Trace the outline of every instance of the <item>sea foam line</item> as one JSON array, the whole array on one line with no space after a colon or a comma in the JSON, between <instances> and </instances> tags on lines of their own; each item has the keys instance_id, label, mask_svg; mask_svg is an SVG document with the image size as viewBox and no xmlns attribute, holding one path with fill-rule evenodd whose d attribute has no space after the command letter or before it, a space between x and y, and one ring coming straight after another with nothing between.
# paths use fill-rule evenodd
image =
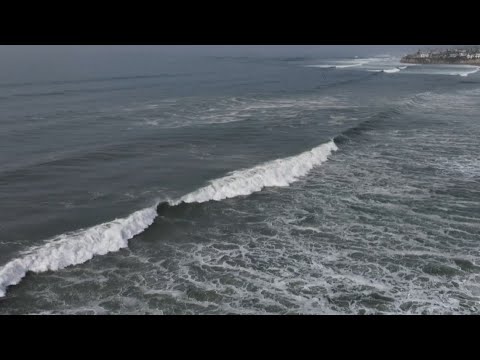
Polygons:
<instances>
[{"instance_id":1,"label":"sea foam line","mask_svg":"<svg viewBox=\"0 0 480 360\"><path fill-rule=\"evenodd\" d=\"M54 271L86 262L95 256L117 251L128 246L128 241L136 235L140 234L152 224L157 216L157 205L140 210L124 218L118 219L88 228L57 236L47 241L44 245L31 248L20 257L13 259L0 269L0 297L5 296L7 287L18 284L25 276L29 272L39 273L49 271ZM196 202L200 203L212 200L219 201L228 198L250 194L260 191L266 187L285 187L309 173L312 168L325 162L330 154L338 149L333 140L295 156L270 161L248 169L235 171L222 178L212 180L210 184L185 195L178 200L170 201L170 205L176 205L182 202L189 203Z\"/></svg>"}]
</instances>

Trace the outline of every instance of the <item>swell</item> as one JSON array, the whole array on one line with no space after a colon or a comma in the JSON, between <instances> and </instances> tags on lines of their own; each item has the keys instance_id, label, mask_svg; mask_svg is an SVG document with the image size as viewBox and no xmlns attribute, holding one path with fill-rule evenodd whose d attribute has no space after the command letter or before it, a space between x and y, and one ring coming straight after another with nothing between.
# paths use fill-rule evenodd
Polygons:
<instances>
[{"instance_id":1,"label":"swell","mask_svg":"<svg viewBox=\"0 0 480 360\"><path fill-rule=\"evenodd\" d=\"M266 187L285 187L305 176L315 167L326 161L333 152L338 150L337 146L352 141L357 137L370 130L377 129L383 121L401 113L402 109L417 106L419 102L423 102L422 94L417 94L403 102L403 106L394 106L373 116L369 119L357 125L342 132L330 141L298 155L271 161L247 169L235 171L224 177L213 180L207 185L185 195L178 199L160 203L152 207L137 211L126 218L119 219L89 228L61 235L49 240L42 246L31 249L20 257L9 262L0 269L0 297L5 296L7 287L19 283L28 272L42 272L61 269L88 261L96 255L101 255L119 250L128 246L128 241L148 228L154 221L157 216L167 215L178 211L182 212L190 204L217 201L240 196L246 196L259 191Z\"/></svg>"},{"instance_id":2,"label":"swell","mask_svg":"<svg viewBox=\"0 0 480 360\"><path fill-rule=\"evenodd\" d=\"M338 135L334 137L335 143L340 145L347 143L351 141L355 138L361 135L365 132L378 128L381 121L388 119L392 117L401 113L400 109L393 106L392 108L381 112L365 121L353 127L349 128Z\"/></svg>"},{"instance_id":3,"label":"swell","mask_svg":"<svg viewBox=\"0 0 480 360\"><path fill-rule=\"evenodd\" d=\"M380 72L368 72L366 75L356 78L339 81L331 82L333 83L322 84L315 87L315 89L319 89L332 88L343 85L355 83L364 81L365 80L373 79L375 77L380 76L378 75L382 73Z\"/></svg>"},{"instance_id":4,"label":"swell","mask_svg":"<svg viewBox=\"0 0 480 360\"><path fill-rule=\"evenodd\" d=\"M79 89L70 89L50 91L29 92L19 93L15 93L8 95L2 96L1 99L20 98L44 97L53 96L65 96L79 94L109 93L113 92L129 90L138 89L138 85L134 85L130 86L111 86L102 88L94 87ZM146 84L142 85L142 89L161 87L164 85L161 83L154 83L152 84Z\"/></svg>"},{"instance_id":5,"label":"swell","mask_svg":"<svg viewBox=\"0 0 480 360\"><path fill-rule=\"evenodd\" d=\"M182 76L188 76L192 74L188 73L181 73L175 74L163 73L165 74L143 75L122 76L112 77L105 77L84 79L72 80L50 81L27 82L19 83L6 83L0 84L0 88L15 87L21 87L41 85L63 85L68 84L91 83L128 80L141 79L171 78L174 78Z\"/></svg>"},{"instance_id":6,"label":"swell","mask_svg":"<svg viewBox=\"0 0 480 360\"><path fill-rule=\"evenodd\" d=\"M23 163L15 164L11 166L4 165L0 172L0 184L15 181L22 178L39 176L40 172L44 171L47 167L51 169L59 169L71 167L80 167L93 164L112 161L120 159L133 158L140 155L161 151L165 151L171 148L178 148L181 146L180 142L169 139L162 139L161 143L158 140L158 135L147 134L144 136L131 139L126 139L121 142L115 143L103 143L86 148L78 148L74 150L61 152L53 159L39 159L33 160Z\"/></svg>"},{"instance_id":7,"label":"swell","mask_svg":"<svg viewBox=\"0 0 480 360\"><path fill-rule=\"evenodd\" d=\"M16 92L0 97L1 100L6 100L12 98L24 98L56 96L66 96L78 94L97 94L138 89L138 84L121 86L122 81L137 80L169 79L173 81L180 77L188 77L192 75L188 73L182 74L169 74L146 76L117 77L92 79L86 80L64 81L33 83L11 84L6 84L0 85L0 88L17 88L22 89L31 86L43 86L50 85L55 86L87 84L91 84L91 86L80 88L58 89L45 91L39 90L33 90L21 92ZM142 85L142 89L147 89L161 87L165 85L161 82L156 82ZM92 86L99 83L106 83L110 85L101 88Z\"/></svg>"},{"instance_id":8,"label":"swell","mask_svg":"<svg viewBox=\"0 0 480 360\"><path fill-rule=\"evenodd\" d=\"M0 269L0 297L4 297L8 287L19 283L29 271L37 273L48 271L55 271L69 266L83 263L91 259L96 255L102 255L119 250L128 246L128 241L148 228L154 221L156 217L167 209L192 203L201 203L209 201L220 201L224 199L240 196L245 196L260 191L266 187L287 186L305 176L316 166L320 165L327 160L330 154L338 149L336 143L332 140L298 155L267 162L248 169L235 171L222 178L213 180L207 185L183 196L179 199L160 204L135 212L127 217L69 233L63 234L46 241L44 245L32 248L25 252L21 256L10 261Z\"/></svg>"},{"instance_id":9,"label":"swell","mask_svg":"<svg viewBox=\"0 0 480 360\"><path fill-rule=\"evenodd\" d=\"M375 130L381 127L385 120L388 120L395 116L400 114L405 111L414 110L428 102L429 100L424 97L431 92L425 92L416 94L404 99L397 104L377 113L366 120L354 126L349 128L337 135L333 138L334 142L339 145L345 144L352 141L356 138L371 130ZM382 72L376 72L373 74L378 74Z\"/></svg>"}]
</instances>

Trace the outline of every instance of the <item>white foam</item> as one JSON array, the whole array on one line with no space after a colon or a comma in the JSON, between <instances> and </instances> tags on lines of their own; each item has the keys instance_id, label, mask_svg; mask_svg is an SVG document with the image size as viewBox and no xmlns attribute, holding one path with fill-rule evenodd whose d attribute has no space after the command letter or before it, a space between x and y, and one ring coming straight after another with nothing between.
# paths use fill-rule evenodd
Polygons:
<instances>
[{"instance_id":1,"label":"white foam","mask_svg":"<svg viewBox=\"0 0 480 360\"><path fill-rule=\"evenodd\" d=\"M49 271L54 271L86 262L95 256L117 251L128 246L128 240L141 233L152 224L157 215L156 206L137 211L125 218L118 219L86 229L60 235L47 241L44 245L32 248L21 256L10 261L0 269L0 297L5 296L7 287L19 283L28 272L39 273ZM211 181L208 185L186 195L175 201L169 201L173 206L182 202L205 202L211 200L220 200L253 193L270 186L287 186L307 174L313 167L322 164L332 152L338 149L333 140L311 150L292 157L270 161L252 168L233 172L225 177Z\"/></svg>"},{"instance_id":2,"label":"white foam","mask_svg":"<svg viewBox=\"0 0 480 360\"><path fill-rule=\"evenodd\" d=\"M352 61L353 60L340 60L334 63L330 64L319 64L305 65L305 67L329 68L344 69L342 68L359 67L364 65L374 60L373 58L367 58L365 59L356 59Z\"/></svg>"},{"instance_id":3,"label":"white foam","mask_svg":"<svg viewBox=\"0 0 480 360\"><path fill-rule=\"evenodd\" d=\"M432 75L455 76L467 77L472 74L477 73L480 69L480 67L471 65L457 65L439 66L437 65L428 67L425 65L417 65L416 71L417 69L421 74ZM408 66L413 65L412 63Z\"/></svg>"},{"instance_id":4,"label":"white foam","mask_svg":"<svg viewBox=\"0 0 480 360\"><path fill-rule=\"evenodd\" d=\"M155 207L137 211L127 217L98 225L87 229L60 235L48 241L45 245L30 249L24 256L12 260L0 269L0 297L4 296L8 286L18 284L28 271L39 273L51 270L55 271L73 265L84 263L96 255L102 255L119 250L128 246L128 240L143 231L152 224L157 215Z\"/></svg>"},{"instance_id":5,"label":"white foam","mask_svg":"<svg viewBox=\"0 0 480 360\"><path fill-rule=\"evenodd\" d=\"M398 72L407 68L407 66L402 66L399 62L397 58L391 57L374 57L376 58L371 58L348 60L341 60L327 64L309 65L305 65L306 67L329 68L341 69L346 68L358 67L367 68L368 71L390 73L394 73ZM368 67L373 68L373 69L368 70Z\"/></svg>"},{"instance_id":6,"label":"white foam","mask_svg":"<svg viewBox=\"0 0 480 360\"><path fill-rule=\"evenodd\" d=\"M375 72L392 73L396 73L401 71L401 69L399 68L389 68L385 69L373 69L367 70L371 72Z\"/></svg>"},{"instance_id":7,"label":"white foam","mask_svg":"<svg viewBox=\"0 0 480 360\"><path fill-rule=\"evenodd\" d=\"M367 62L361 62L357 63L349 64L339 65L335 65L335 68L341 69L341 68L358 67L363 65Z\"/></svg>"},{"instance_id":8,"label":"white foam","mask_svg":"<svg viewBox=\"0 0 480 360\"><path fill-rule=\"evenodd\" d=\"M390 69L383 69L383 72L386 73L395 73L400 71L400 69L398 68L394 68Z\"/></svg>"},{"instance_id":9,"label":"white foam","mask_svg":"<svg viewBox=\"0 0 480 360\"><path fill-rule=\"evenodd\" d=\"M281 187L287 186L308 173L313 167L325 162L330 154L338 149L333 140L296 156L275 160L244 170L234 171L225 177L211 181L210 184L186 195L176 201L172 202L173 205L183 202L189 203L196 202L204 202L212 200L217 201L238 196L247 195L261 190L265 187L270 187L274 186Z\"/></svg>"},{"instance_id":10,"label":"white foam","mask_svg":"<svg viewBox=\"0 0 480 360\"><path fill-rule=\"evenodd\" d=\"M336 66L337 65L329 64L324 65L326 64L322 65L305 65L305 67L309 67L322 68L335 68Z\"/></svg>"},{"instance_id":11,"label":"white foam","mask_svg":"<svg viewBox=\"0 0 480 360\"><path fill-rule=\"evenodd\" d=\"M480 69L480 67L475 68L474 70L465 72L457 73L453 74L455 75L459 75L463 77L466 77L471 74L478 72Z\"/></svg>"}]
</instances>

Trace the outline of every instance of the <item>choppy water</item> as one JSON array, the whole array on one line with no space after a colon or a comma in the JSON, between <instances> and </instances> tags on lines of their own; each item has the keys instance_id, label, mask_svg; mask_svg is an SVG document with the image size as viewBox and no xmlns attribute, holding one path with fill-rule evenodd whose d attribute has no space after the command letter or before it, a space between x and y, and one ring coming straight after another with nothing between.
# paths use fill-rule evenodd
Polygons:
<instances>
[{"instance_id":1,"label":"choppy water","mask_svg":"<svg viewBox=\"0 0 480 360\"><path fill-rule=\"evenodd\" d=\"M478 313L480 308L480 78L474 67L404 66L393 57L352 58L204 57L159 65L157 74L0 84L0 296L0 313L135 314L372 314L421 314Z\"/></svg>"}]
</instances>

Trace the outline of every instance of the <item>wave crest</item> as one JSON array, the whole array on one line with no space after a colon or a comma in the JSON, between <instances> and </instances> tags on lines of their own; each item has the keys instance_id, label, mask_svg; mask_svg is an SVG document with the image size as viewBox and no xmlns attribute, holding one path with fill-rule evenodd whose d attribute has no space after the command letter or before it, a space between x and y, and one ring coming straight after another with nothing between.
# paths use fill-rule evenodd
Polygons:
<instances>
[{"instance_id":1,"label":"wave crest","mask_svg":"<svg viewBox=\"0 0 480 360\"><path fill-rule=\"evenodd\" d=\"M86 262L96 255L102 255L119 250L128 246L128 240L143 231L152 224L157 214L154 207L137 211L127 217L98 225L87 229L61 235L52 239L44 245L30 249L24 256L11 261L0 269L0 297L4 297L7 286L18 284L28 271L39 273L51 270L55 271L69 266Z\"/></svg>"},{"instance_id":2,"label":"wave crest","mask_svg":"<svg viewBox=\"0 0 480 360\"><path fill-rule=\"evenodd\" d=\"M119 250L128 246L128 241L136 235L140 234L153 223L158 214L156 206L137 211L125 218L119 219L74 232L60 235L48 241L44 245L32 248L21 257L12 260L0 269L0 297L5 296L7 287L19 283L28 272L41 272L58 270L69 266L83 263L91 259L96 255L102 255ZM332 152L338 150L333 140L313 149L292 157L274 160L245 170L235 171L225 177L214 180L208 185L186 195L177 200L168 202L171 207L182 203L200 203L212 200L217 201L243 195L247 195L261 190L265 187L278 186L287 186L307 174L313 167L322 164Z\"/></svg>"},{"instance_id":3,"label":"wave crest","mask_svg":"<svg viewBox=\"0 0 480 360\"><path fill-rule=\"evenodd\" d=\"M333 140L313 149L292 157L274 160L254 167L249 169L236 171L225 177L211 181L209 185L196 190L171 203L171 205L176 205L182 202L190 203L195 202L199 203L213 200L217 201L238 196L247 195L261 190L265 187L285 187L307 174L313 167L325 162L330 154L338 149Z\"/></svg>"}]
</instances>

